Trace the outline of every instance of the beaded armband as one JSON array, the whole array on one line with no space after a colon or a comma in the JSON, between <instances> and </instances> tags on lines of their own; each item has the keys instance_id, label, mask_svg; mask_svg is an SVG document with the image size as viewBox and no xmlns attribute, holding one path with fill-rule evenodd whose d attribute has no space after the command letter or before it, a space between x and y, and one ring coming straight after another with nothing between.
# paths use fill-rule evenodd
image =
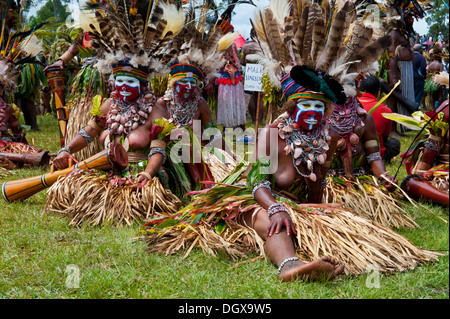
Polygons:
<instances>
[{"instance_id":1,"label":"beaded armband","mask_svg":"<svg viewBox=\"0 0 450 319\"><path fill-rule=\"evenodd\" d=\"M163 155L163 163L165 162L166 158L166 153L165 148L161 148L155 147L151 149L149 153L148 158L149 159L154 155L158 153Z\"/></svg>"},{"instance_id":2,"label":"beaded armband","mask_svg":"<svg viewBox=\"0 0 450 319\"><path fill-rule=\"evenodd\" d=\"M270 182L271 181L263 180L265 181L260 181L254 184L253 188L252 193L253 198L255 198L255 193L261 188L265 188L271 191Z\"/></svg>"},{"instance_id":3,"label":"beaded armband","mask_svg":"<svg viewBox=\"0 0 450 319\"><path fill-rule=\"evenodd\" d=\"M373 162L374 161L378 160L382 160L380 153L381 152L375 152L373 153L372 153L366 156L367 161L369 164Z\"/></svg>"},{"instance_id":4,"label":"beaded armband","mask_svg":"<svg viewBox=\"0 0 450 319\"><path fill-rule=\"evenodd\" d=\"M424 147L429 149L435 151L439 152L441 150L441 146L438 144L432 139L427 139L424 143Z\"/></svg>"},{"instance_id":5,"label":"beaded armband","mask_svg":"<svg viewBox=\"0 0 450 319\"><path fill-rule=\"evenodd\" d=\"M87 144L91 144L89 143L93 142L94 138L88 134L85 130L86 129L83 129L78 132L78 135L82 136L85 139L86 143Z\"/></svg>"},{"instance_id":6,"label":"beaded armband","mask_svg":"<svg viewBox=\"0 0 450 319\"><path fill-rule=\"evenodd\" d=\"M150 146L150 152L148 156L148 160L149 159L155 154L158 153L163 155L163 163L165 162L166 158L166 152L165 150L166 146L166 142L165 142L162 140L154 139L156 140L152 140Z\"/></svg>"},{"instance_id":7,"label":"beaded armband","mask_svg":"<svg viewBox=\"0 0 450 319\"><path fill-rule=\"evenodd\" d=\"M378 141L374 139L375 140L368 140L364 145L365 148L376 147L378 147Z\"/></svg>"}]
</instances>

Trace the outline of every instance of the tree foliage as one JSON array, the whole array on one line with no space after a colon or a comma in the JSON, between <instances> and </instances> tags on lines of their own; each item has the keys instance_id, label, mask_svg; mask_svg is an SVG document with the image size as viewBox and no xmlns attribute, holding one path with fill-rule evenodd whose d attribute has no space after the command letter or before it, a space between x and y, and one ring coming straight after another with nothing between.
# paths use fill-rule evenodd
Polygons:
<instances>
[{"instance_id":1,"label":"tree foliage","mask_svg":"<svg viewBox=\"0 0 450 319\"><path fill-rule=\"evenodd\" d=\"M66 20L70 13L67 9L69 0L47 0L45 4L38 9L35 16L31 16L29 19L29 23L31 27L33 27L43 22L45 22L51 19L54 21L63 22ZM42 4L43 0L39 1L36 1L35 5Z\"/></svg>"},{"instance_id":2,"label":"tree foliage","mask_svg":"<svg viewBox=\"0 0 450 319\"><path fill-rule=\"evenodd\" d=\"M429 10L426 15L425 19L429 26L429 34L435 37L437 37L439 33L442 33L446 42L449 38L449 15L448 0L435 0L433 5L433 9Z\"/></svg>"}]
</instances>

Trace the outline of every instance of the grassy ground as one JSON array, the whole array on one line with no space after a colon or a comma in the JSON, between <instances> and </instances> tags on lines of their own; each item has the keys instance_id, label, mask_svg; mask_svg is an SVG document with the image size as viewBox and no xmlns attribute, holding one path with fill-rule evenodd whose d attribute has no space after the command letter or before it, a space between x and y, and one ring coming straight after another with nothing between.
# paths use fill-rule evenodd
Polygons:
<instances>
[{"instance_id":1,"label":"grassy ground","mask_svg":"<svg viewBox=\"0 0 450 319\"><path fill-rule=\"evenodd\" d=\"M0 298L62 299L67 298L111 298L218 299L225 298L236 299L296 299L300 298L315 299L420 299L424 298L445 299L449 298L449 262L448 257L449 239L448 210L423 203L428 208L412 212L421 228L413 230L399 230L399 232L420 247L440 251L445 255L436 263L422 266L414 270L376 278L370 273L356 277L343 277L328 283L282 283L277 279L276 268L261 258L232 267L237 263L224 254L214 257L205 255L199 250L194 249L186 260L182 254L168 256L147 252L144 243L134 239L141 226L137 223L130 227L88 227L74 228L68 226L68 220L52 213L43 213L46 195L44 191L21 203L8 204L0 199ZM56 120L50 116L38 117L40 132L29 132L27 136L30 142L34 140L36 146L55 152L59 149L59 138ZM48 172L46 169L17 169L0 178L0 182L34 176ZM395 172L400 162L398 158L387 168ZM402 151L406 150L412 134L402 142ZM398 180L402 180L407 175L402 167Z\"/></svg>"}]
</instances>

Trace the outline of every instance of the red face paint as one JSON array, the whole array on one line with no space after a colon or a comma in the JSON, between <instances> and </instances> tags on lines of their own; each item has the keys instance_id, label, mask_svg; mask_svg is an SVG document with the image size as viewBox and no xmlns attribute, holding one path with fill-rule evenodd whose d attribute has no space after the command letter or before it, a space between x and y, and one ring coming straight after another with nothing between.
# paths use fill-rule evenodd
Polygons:
<instances>
[{"instance_id":1,"label":"red face paint","mask_svg":"<svg viewBox=\"0 0 450 319\"><path fill-rule=\"evenodd\" d=\"M138 79L132 77L126 76L117 76L115 79L115 88L118 93L120 99L124 101L129 101L127 102L133 101L139 97L140 95L140 83Z\"/></svg>"},{"instance_id":2,"label":"red face paint","mask_svg":"<svg viewBox=\"0 0 450 319\"><path fill-rule=\"evenodd\" d=\"M302 101L298 103L295 110L291 116L294 121L292 126L296 129L309 130L313 130L317 128L321 121L325 110L325 106L323 102L311 100L312 101Z\"/></svg>"},{"instance_id":3,"label":"red face paint","mask_svg":"<svg viewBox=\"0 0 450 319\"><path fill-rule=\"evenodd\" d=\"M197 80L193 78L184 78L178 81L177 81L175 85L175 89L177 93L182 99L186 100L190 100L197 86Z\"/></svg>"}]
</instances>

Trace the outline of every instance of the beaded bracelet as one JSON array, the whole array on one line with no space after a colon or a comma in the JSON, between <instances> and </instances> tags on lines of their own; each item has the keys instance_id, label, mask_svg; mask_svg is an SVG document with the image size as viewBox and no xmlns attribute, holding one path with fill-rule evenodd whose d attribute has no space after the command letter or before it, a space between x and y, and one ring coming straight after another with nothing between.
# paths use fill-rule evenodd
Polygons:
<instances>
[{"instance_id":1,"label":"beaded bracelet","mask_svg":"<svg viewBox=\"0 0 450 319\"><path fill-rule=\"evenodd\" d=\"M255 192L261 188L265 188L271 191L270 182L271 181L263 180L265 181L260 181L254 184L252 194L253 198L255 198Z\"/></svg>"},{"instance_id":2,"label":"beaded bracelet","mask_svg":"<svg viewBox=\"0 0 450 319\"><path fill-rule=\"evenodd\" d=\"M62 152L64 151L69 153L70 155L71 153L71 152L69 148L68 147L64 147L60 149L57 153L58 156L61 152Z\"/></svg>"},{"instance_id":3,"label":"beaded bracelet","mask_svg":"<svg viewBox=\"0 0 450 319\"><path fill-rule=\"evenodd\" d=\"M148 154L148 159L150 159L154 154L158 153L163 155L163 163L165 162L166 158L166 150L163 148L155 147L151 149L149 155Z\"/></svg>"},{"instance_id":4,"label":"beaded bracelet","mask_svg":"<svg viewBox=\"0 0 450 319\"><path fill-rule=\"evenodd\" d=\"M269 218L273 215L280 212L286 212L288 215L289 213L287 209L283 204L279 203L275 203L271 205L270 205L268 209L267 208Z\"/></svg>"},{"instance_id":5,"label":"beaded bracelet","mask_svg":"<svg viewBox=\"0 0 450 319\"><path fill-rule=\"evenodd\" d=\"M281 263L281 264L278 269L278 274L281 274L281 271L283 267L284 267L286 263L290 261L295 261L300 259L297 257L291 257L286 259Z\"/></svg>"}]
</instances>

